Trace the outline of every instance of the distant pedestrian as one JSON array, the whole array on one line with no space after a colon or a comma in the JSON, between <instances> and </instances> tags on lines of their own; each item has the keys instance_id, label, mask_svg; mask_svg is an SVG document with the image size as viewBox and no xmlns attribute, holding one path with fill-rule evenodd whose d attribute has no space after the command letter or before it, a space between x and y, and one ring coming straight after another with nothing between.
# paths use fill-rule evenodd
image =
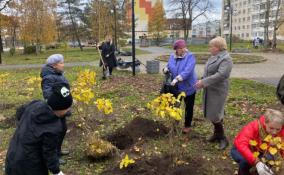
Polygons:
<instances>
[{"instance_id":1,"label":"distant pedestrian","mask_svg":"<svg viewBox=\"0 0 284 175\"><path fill-rule=\"evenodd\" d=\"M207 140L210 142L215 142L215 141L219 142L219 149L225 149L228 145L228 141L225 135L223 124L224 113L227 95L228 95L229 85L229 79L233 64L231 57L227 51L227 47L226 40L221 37L216 37L209 42L209 49L211 56L206 64L204 73L202 79L198 81L194 86L198 89L204 89L203 94L203 112L205 117L210 121L211 121L214 127L214 132L212 136Z\"/></svg>"},{"instance_id":2,"label":"distant pedestrian","mask_svg":"<svg viewBox=\"0 0 284 175\"><path fill-rule=\"evenodd\" d=\"M59 159L57 150L58 144L61 140L60 137L63 130L61 119L69 110L72 104L72 97L70 90L66 84L58 84L53 87L47 100L48 101L36 100L20 107L17 111L16 116L18 125L10 142L6 157L5 170L5 175L48 175L49 170L54 175L64 175L59 166Z\"/></svg>"},{"instance_id":3,"label":"distant pedestrian","mask_svg":"<svg viewBox=\"0 0 284 175\"><path fill-rule=\"evenodd\" d=\"M99 48L101 51L102 60L100 60L100 66L103 66L103 79L106 79L108 73L110 77L111 76L112 76L113 69L116 67L117 67L117 60L115 54L115 46L112 41L112 38L109 34L108 36L107 34L106 39L99 47ZM109 72L106 72L107 71Z\"/></svg>"}]
</instances>

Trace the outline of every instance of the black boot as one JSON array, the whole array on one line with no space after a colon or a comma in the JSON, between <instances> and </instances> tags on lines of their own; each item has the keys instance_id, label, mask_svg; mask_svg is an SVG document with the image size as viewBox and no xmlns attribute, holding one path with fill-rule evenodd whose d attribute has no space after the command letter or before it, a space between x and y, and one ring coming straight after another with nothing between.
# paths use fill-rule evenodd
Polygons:
<instances>
[{"instance_id":1,"label":"black boot","mask_svg":"<svg viewBox=\"0 0 284 175\"><path fill-rule=\"evenodd\" d=\"M216 129L217 132L219 144L219 149L222 150L226 149L226 148L229 144L229 143L224 133L223 122L218 122L220 123L216 123L216 127L217 131Z\"/></svg>"},{"instance_id":2,"label":"black boot","mask_svg":"<svg viewBox=\"0 0 284 175\"><path fill-rule=\"evenodd\" d=\"M206 139L207 141L212 143L218 141L217 129L216 124L212 122L212 123L214 126L214 131L213 135Z\"/></svg>"}]
</instances>

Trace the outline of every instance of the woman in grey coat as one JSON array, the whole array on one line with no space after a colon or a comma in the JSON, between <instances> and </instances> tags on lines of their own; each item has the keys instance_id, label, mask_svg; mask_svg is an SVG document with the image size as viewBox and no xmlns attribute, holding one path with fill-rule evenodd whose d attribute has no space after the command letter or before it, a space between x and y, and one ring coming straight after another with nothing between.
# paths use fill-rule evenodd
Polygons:
<instances>
[{"instance_id":1,"label":"woman in grey coat","mask_svg":"<svg viewBox=\"0 0 284 175\"><path fill-rule=\"evenodd\" d=\"M229 144L227 139L224 133L223 122L224 114L224 110L229 87L229 79L233 64L232 59L227 51L226 52L227 47L225 39L221 37L216 37L209 42L209 50L212 56L208 60L206 64L204 74L202 79L198 81L195 85L196 89L204 89L203 96L203 109L204 115L207 119L211 121L214 126L214 133L207 141L212 142L219 141L219 149L225 149Z\"/></svg>"}]
</instances>

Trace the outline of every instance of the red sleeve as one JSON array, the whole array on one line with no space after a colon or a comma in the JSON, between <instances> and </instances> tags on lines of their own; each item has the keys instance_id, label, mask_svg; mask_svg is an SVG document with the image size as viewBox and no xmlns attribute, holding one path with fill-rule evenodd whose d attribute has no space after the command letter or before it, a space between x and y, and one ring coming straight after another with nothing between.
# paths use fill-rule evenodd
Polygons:
<instances>
[{"instance_id":1,"label":"red sleeve","mask_svg":"<svg viewBox=\"0 0 284 175\"><path fill-rule=\"evenodd\" d=\"M250 122L248 125L244 126L244 127L239 133L235 139L234 144L236 148L247 161L252 165L254 165L256 160L257 159L253 156L253 152L250 149L249 141L252 140L256 140L258 143L259 137L259 131L258 124L257 120Z\"/></svg>"}]
</instances>

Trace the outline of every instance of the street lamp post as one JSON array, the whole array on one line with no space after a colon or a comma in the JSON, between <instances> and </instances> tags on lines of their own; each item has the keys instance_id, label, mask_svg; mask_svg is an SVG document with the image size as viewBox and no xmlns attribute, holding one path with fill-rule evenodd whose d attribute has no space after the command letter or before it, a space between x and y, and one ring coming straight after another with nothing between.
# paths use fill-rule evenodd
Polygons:
<instances>
[{"instance_id":1,"label":"street lamp post","mask_svg":"<svg viewBox=\"0 0 284 175\"><path fill-rule=\"evenodd\" d=\"M228 4L225 9L226 9L229 15L230 20L229 18L230 30L230 35L229 48L230 52L232 49L232 32L233 20L232 18L235 13L236 13L233 8L231 4L231 2L232 1L228 0Z\"/></svg>"},{"instance_id":2,"label":"street lamp post","mask_svg":"<svg viewBox=\"0 0 284 175\"><path fill-rule=\"evenodd\" d=\"M135 0L132 0L132 66L133 76L135 76L135 8L134 10L135 6Z\"/></svg>"},{"instance_id":3,"label":"street lamp post","mask_svg":"<svg viewBox=\"0 0 284 175\"><path fill-rule=\"evenodd\" d=\"M117 45L118 47L117 42L117 14L116 7L114 4L114 21L115 19L114 24L114 31L115 29L114 33L115 43L114 42L115 46L115 50L117 51Z\"/></svg>"},{"instance_id":4,"label":"street lamp post","mask_svg":"<svg viewBox=\"0 0 284 175\"><path fill-rule=\"evenodd\" d=\"M230 5L230 53L232 50L232 25L233 21L232 18L233 14L233 10L231 6L231 3Z\"/></svg>"}]
</instances>

